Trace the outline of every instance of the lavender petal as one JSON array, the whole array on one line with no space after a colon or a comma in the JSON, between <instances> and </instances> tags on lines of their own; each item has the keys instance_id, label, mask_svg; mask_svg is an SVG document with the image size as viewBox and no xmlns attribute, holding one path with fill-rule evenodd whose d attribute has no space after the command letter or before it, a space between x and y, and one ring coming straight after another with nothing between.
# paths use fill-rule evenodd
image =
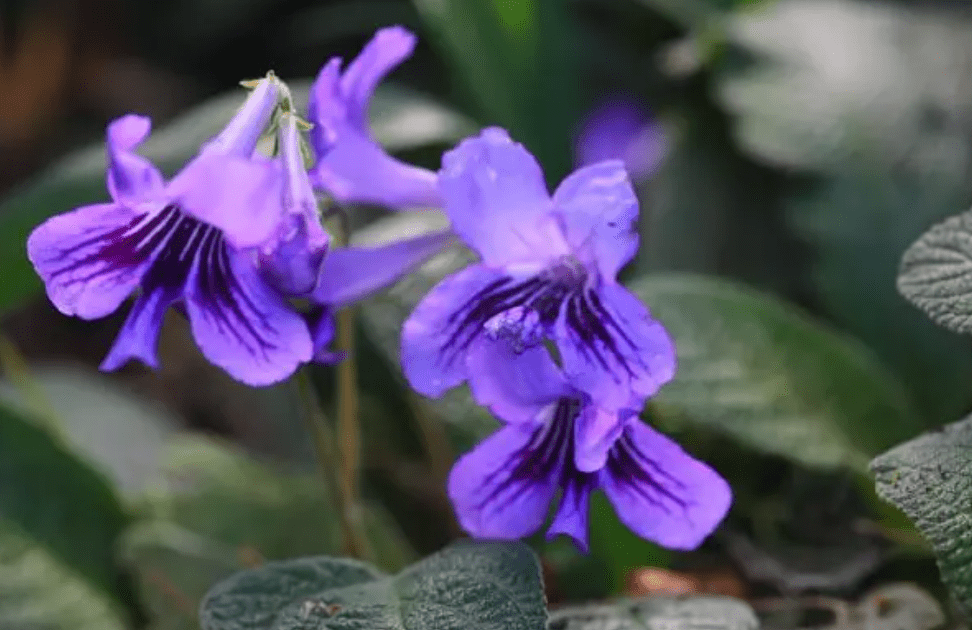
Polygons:
<instances>
[{"instance_id":1,"label":"lavender petal","mask_svg":"<svg viewBox=\"0 0 972 630\"><path fill-rule=\"evenodd\" d=\"M452 231L441 231L404 239L379 247L346 247L332 251L324 260L319 281L312 299L318 303L341 306L360 300L372 293L392 285L414 268L441 251L452 239Z\"/></svg>"},{"instance_id":2,"label":"lavender petal","mask_svg":"<svg viewBox=\"0 0 972 630\"><path fill-rule=\"evenodd\" d=\"M97 204L78 208L70 212L52 217L34 229L27 241L27 255L44 283L50 300L61 313L88 319L104 317L114 311L138 286L165 238L162 213L140 214L124 206L112 204Z\"/></svg>"},{"instance_id":3,"label":"lavender petal","mask_svg":"<svg viewBox=\"0 0 972 630\"><path fill-rule=\"evenodd\" d=\"M596 268L603 279L613 280L619 271L634 255L638 247L637 221L638 217L638 202L623 163L615 159L584 167L575 171L560 184L553 197L555 207L562 218L567 240L576 255L589 268Z\"/></svg>"},{"instance_id":4,"label":"lavender petal","mask_svg":"<svg viewBox=\"0 0 972 630\"><path fill-rule=\"evenodd\" d=\"M498 128L487 128L477 137L468 138L443 156L443 165L439 174L441 191L445 204L445 210L457 235L480 253L485 264L501 266L516 262L533 261L548 262L569 254L569 248L552 212L553 206L546 188L542 171L533 156L521 145L512 141L506 131Z\"/></svg>"},{"instance_id":5,"label":"lavender petal","mask_svg":"<svg viewBox=\"0 0 972 630\"><path fill-rule=\"evenodd\" d=\"M717 527L728 511L732 498L731 490L725 480L710 467L685 453L679 445L636 419L632 419L613 450L602 475L602 486L622 522L641 537L672 549L694 549Z\"/></svg>"},{"instance_id":6,"label":"lavender petal","mask_svg":"<svg viewBox=\"0 0 972 630\"><path fill-rule=\"evenodd\" d=\"M267 385L284 379L294 372L299 365L310 360L313 349L310 333L303 318L292 310L282 297L265 283L252 263L243 253L234 251L217 241L199 251L198 265L187 286L186 309L194 337L201 350L209 361L225 370L236 379L250 385Z\"/></svg>"},{"instance_id":7,"label":"lavender petal","mask_svg":"<svg viewBox=\"0 0 972 630\"><path fill-rule=\"evenodd\" d=\"M426 396L437 397L465 380L469 374L466 361L471 345L479 341L479 328L468 334L457 327L457 321L464 317L462 310L477 309L477 294L503 278L502 272L480 265L472 265L445 278L426 295L403 324L401 339L401 357L404 373L412 387Z\"/></svg>"},{"instance_id":8,"label":"lavender petal","mask_svg":"<svg viewBox=\"0 0 972 630\"><path fill-rule=\"evenodd\" d=\"M606 283L597 290L589 290L569 299L555 326L555 332L565 371L571 384L581 390L596 396L599 404L609 409L640 408L645 399L653 395L674 376L676 364L674 344L662 324L652 319L647 308L625 288L615 283Z\"/></svg>"},{"instance_id":9,"label":"lavender petal","mask_svg":"<svg viewBox=\"0 0 972 630\"><path fill-rule=\"evenodd\" d=\"M550 449L550 441L542 439L549 430L545 425L535 424L510 425L500 429L458 460L449 477L448 492L461 526L474 537L490 539L518 539L535 532L542 525L550 503L554 497L563 456Z\"/></svg>"}]
</instances>

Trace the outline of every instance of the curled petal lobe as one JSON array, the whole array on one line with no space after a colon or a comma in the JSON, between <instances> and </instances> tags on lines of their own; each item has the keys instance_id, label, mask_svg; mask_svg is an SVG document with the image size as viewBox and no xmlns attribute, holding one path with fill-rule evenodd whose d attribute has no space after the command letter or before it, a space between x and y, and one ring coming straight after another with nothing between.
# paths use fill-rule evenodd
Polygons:
<instances>
[{"instance_id":1,"label":"curled petal lobe","mask_svg":"<svg viewBox=\"0 0 972 630\"><path fill-rule=\"evenodd\" d=\"M159 249L168 237L165 231L166 218L159 213L139 214L123 206L112 204L87 205L49 219L33 230L27 242L28 256L45 285L48 296L57 309L67 315L73 315L86 319L96 319L112 313L136 289Z\"/></svg>"},{"instance_id":2,"label":"curled petal lobe","mask_svg":"<svg viewBox=\"0 0 972 630\"><path fill-rule=\"evenodd\" d=\"M277 289L288 296L301 297L311 294L317 285L327 252L328 237L318 223L315 230L314 224L298 216L291 215L285 218L279 230L273 247L269 253L260 253L261 266L269 282Z\"/></svg>"},{"instance_id":3,"label":"curled petal lobe","mask_svg":"<svg viewBox=\"0 0 972 630\"><path fill-rule=\"evenodd\" d=\"M392 285L414 268L441 251L453 238L450 231L440 231L401 240L377 247L346 247L332 251L324 261L318 285L312 298L319 303L333 305L345 305L361 299L372 293Z\"/></svg>"},{"instance_id":4,"label":"curled petal lobe","mask_svg":"<svg viewBox=\"0 0 972 630\"><path fill-rule=\"evenodd\" d=\"M487 128L478 136L464 140L456 148L444 154L439 180L446 211L458 236L479 252L486 264L496 266L525 261L551 260L570 254L568 246L552 213L552 203L539 165L530 153L521 145L512 141L506 131L498 128Z\"/></svg>"},{"instance_id":5,"label":"curled petal lobe","mask_svg":"<svg viewBox=\"0 0 972 630\"><path fill-rule=\"evenodd\" d=\"M201 248L195 269L188 282L185 303L191 329L199 347L209 361L225 370L236 379L249 385L267 385L287 378L300 364L310 360L313 348L309 330L303 318L289 308L288 304L264 282L250 260L243 255L214 241Z\"/></svg>"},{"instance_id":6,"label":"curled petal lobe","mask_svg":"<svg viewBox=\"0 0 972 630\"><path fill-rule=\"evenodd\" d=\"M533 422L562 397L571 393L568 384L544 347L540 346L527 349L519 353L512 351L507 344L501 341L485 341L472 348L468 358L469 383L473 396L478 403L489 408L498 418L508 423L522 423Z\"/></svg>"},{"instance_id":7,"label":"curled petal lobe","mask_svg":"<svg viewBox=\"0 0 972 630\"><path fill-rule=\"evenodd\" d=\"M147 138L151 131L151 122L148 117L131 114L114 120L108 125L106 145L108 162L106 177L108 190L114 200L120 204L133 206L158 194L163 189L163 179L161 173L149 160L135 153L135 149Z\"/></svg>"},{"instance_id":8,"label":"curled petal lobe","mask_svg":"<svg viewBox=\"0 0 972 630\"><path fill-rule=\"evenodd\" d=\"M623 163L617 160L611 160L580 168L565 179L554 193L554 204L562 221L568 242L575 253L587 266L598 269L603 278L613 280L621 268L634 256L638 246L637 224L638 214L638 202Z\"/></svg>"},{"instance_id":9,"label":"curled petal lobe","mask_svg":"<svg viewBox=\"0 0 972 630\"><path fill-rule=\"evenodd\" d=\"M143 294L136 299L131 310L108 353L100 366L101 371L114 371L133 358L154 369L158 369L157 345L166 310L179 297L177 292L160 288Z\"/></svg>"},{"instance_id":10,"label":"curled petal lobe","mask_svg":"<svg viewBox=\"0 0 972 630\"><path fill-rule=\"evenodd\" d=\"M484 440L470 452L459 458L450 475L448 483L448 494L453 503L459 521L464 530L476 537L490 539L518 539L537 531L543 523L550 503L555 495L563 453L541 448L543 444L550 441L549 433L560 428L536 423L506 426Z\"/></svg>"},{"instance_id":11,"label":"curled petal lobe","mask_svg":"<svg viewBox=\"0 0 972 630\"><path fill-rule=\"evenodd\" d=\"M396 29L386 29L390 34L384 36L391 44L387 49L376 43L380 38L376 38L362 54L361 63L353 62L343 78L340 71L341 59L333 58L322 68L311 89L308 106L308 118L314 125L309 134L318 160L310 171L314 186L324 190L342 204L374 204L394 209L441 206L436 173L407 164L392 157L372 138L367 126L366 107L375 83L382 75L374 73L383 68L386 72L390 67L380 66L405 50Z\"/></svg>"},{"instance_id":12,"label":"curled petal lobe","mask_svg":"<svg viewBox=\"0 0 972 630\"><path fill-rule=\"evenodd\" d=\"M169 197L177 201L182 210L197 219L220 229L230 244L237 248L255 247L265 244L275 233L283 218L284 179L279 164L208 153L203 153L193 160L169 183L166 192Z\"/></svg>"},{"instance_id":13,"label":"curled petal lobe","mask_svg":"<svg viewBox=\"0 0 972 630\"><path fill-rule=\"evenodd\" d=\"M674 344L662 324L652 319L646 307L623 286L607 282L597 290L588 291L569 300L556 324L556 335L565 373L573 386L598 398L598 404L609 409L640 408L645 399L653 395L674 376L676 363Z\"/></svg>"},{"instance_id":14,"label":"curled petal lobe","mask_svg":"<svg viewBox=\"0 0 972 630\"><path fill-rule=\"evenodd\" d=\"M368 128L367 111L369 102L378 83L392 70L412 54L416 41L414 34L399 26L392 26L379 30L353 61L348 66L341 79L341 88L347 107L349 123L362 131Z\"/></svg>"},{"instance_id":15,"label":"curled petal lobe","mask_svg":"<svg viewBox=\"0 0 972 630\"><path fill-rule=\"evenodd\" d=\"M634 418L618 442L601 474L603 488L622 522L640 536L669 548L680 549L694 549L717 527L728 511L732 498L731 491L725 480L708 466L687 454L676 443Z\"/></svg>"},{"instance_id":16,"label":"curled petal lobe","mask_svg":"<svg viewBox=\"0 0 972 630\"><path fill-rule=\"evenodd\" d=\"M439 397L447 390L463 382L468 376L466 358L472 346L480 340L478 328L471 333L456 325L468 310L477 308L477 295L504 278L502 272L480 265L472 265L454 274L446 277L423 298L403 325L401 339L401 357L404 373L412 387L426 396Z\"/></svg>"}]
</instances>

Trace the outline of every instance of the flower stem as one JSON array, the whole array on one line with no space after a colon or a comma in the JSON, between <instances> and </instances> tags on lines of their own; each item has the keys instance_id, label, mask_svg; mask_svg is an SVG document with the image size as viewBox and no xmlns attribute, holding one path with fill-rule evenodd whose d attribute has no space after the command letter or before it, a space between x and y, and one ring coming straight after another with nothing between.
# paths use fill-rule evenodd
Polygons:
<instances>
[{"instance_id":1,"label":"flower stem","mask_svg":"<svg viewBox=\"0 0 972 630\"><path fill-rule=\"evenodd\" d=\"M341 464L339 479L342 521L346 522L344 546L345 552L354 557L367 557L369 549L363 531L362 511L358 494L360 479L360 434L357 368L354 344L355 326L354 308L346 307L337 314L337 350L346 356L337 366L337 427ZM346 212L340 212L340 240L342 246L347 246L350 235L350 222Z\"/></svg>"},{"instance_id":2,"label":"flower stem","mask_svg":"<svg viewBox=\"0 0 972 630\"><path fill-rule=\"evenodd\" d=\"M298 371L295 376L298 397L301 403L302 409L301 416L311 436L322 479L331 498L335 500L339 493L337 480L333 470L332 465L336 458L336 450L328 421L324 414L318 397L309 373L309 368L305 366Z\"/></svg>"}]
</instances>

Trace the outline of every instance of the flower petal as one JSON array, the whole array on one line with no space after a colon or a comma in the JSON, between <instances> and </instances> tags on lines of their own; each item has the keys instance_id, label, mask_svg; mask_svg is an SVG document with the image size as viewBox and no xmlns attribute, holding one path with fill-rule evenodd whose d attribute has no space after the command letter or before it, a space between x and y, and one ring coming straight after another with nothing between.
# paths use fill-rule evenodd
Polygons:
<instances>
[{"instance_id":1,"label":"flower petal","mask_svg":"<svg viewBox=\"0 0 972 630\"><path fill-rule=\"evenodd\" d=\"M158 369L157 345L166 310L180 295L172 290L158 289L138 297L118 334L114 343L100 366L101 371L112 371L122 366L131 359L137 359L153 369Z\"/></svg>"},{"instance_id":2,"label":"flower petal","mask_svg":"<svg viewBox=\"0 0 972 630\"><path fill-rule=\"evenodd\" d=\"M401 26L393 26L379 29L358 55L347 67L341 79L341 89L347 109L349 123L363 131L367 129L368 104L377 85L389 72L412 54L416 43L416 36Z\"/></svg>"},{"instance_id":3,"label":"flower petal","mask_svg":"<svg viewBox=\"0 0 972 630\"><path fill-rule=\"evenodd\" d=\"M536 424L518 424L504 427L483 441L471 451L460 457L451 472L448 482L448 493L461 526L474 537L493 539L517 539L528 535L540 529L556 491L559 474L563 459L563 451L554 433L558 429L563 432L563 426Z\"/></svg>"},{"instance_id":4,"label":"flower petal","mask_svg":"<svg viewBox=\"0 0 972 630\"><path fill-rule=\"evenodd\" d=\"M133 151L147 138L151 130L151 121L148 117L131 114L114 120L108 125L106 142L108 163L106 178L107 186L113 200L120 204L130 207L159 195L164 185L162 175L150 161Z\"/></svg>"},{"instance_id":5,"label":"flower petal","mask_svg":"<svg viewBox=\"0 0 972 630\"><path fill-rule=\"evenodd\" d=\"M662 324L652 319L647 308L625 288L615 283L606 283L598 290L579 295L569 301L556 323L555 332L565 371L572 385L596 398L596 403L609 409L632 408L640 409L645 399L653 395L674 376L676 363L674 344Z\"/></svg>"},{"instance_id":6,"label":"flower petal","mask_svg":"<svg viewBox=\"0 0 972 630\"><path fill-rule=\"evenodd\" d=\"M640 536L666 547L676 549L694 549L719 525L731 505L732 495L730 487L722 477L708 466L685 453L678 444L636 419L632 419L616 445L602 474L602 486L622 522Z\"/></svg>"},{"instance_id":7,"label":"flower petal","mask_svg":"<svg viewBox=\"0 0 972 630\"><path fill-rule=\"evenodd\" d=\"M269 76L258 81L241 107L218 135L207 142L203 147L202 152L208 152L247 159L252 155L277 106L280 90L280 81L275 77Z\"/></svg>"},{"instance_id":8,"label":"flower petal","mask_svg":"<svg viewBox=\"0 0 972 630\"><path fill-rule=\"evenodd\" d=\"M313 348L310 333L303 318L290 309L282 297L266 285L249 259L242 253L233 251L218 241L212 241L200 249L197 266L188 282L186 298L186 309L193 334L201 350L209 361L225 370L236 379L249 385L268 385L288 377L300 364L310 360Z\"/></svg>"},{"instance_id":9,"label":"flower petal","mask_svg":"<svg viewBox=\"0 0 972 630\"><path fill-rule=\"evenodd\" d=\"M268 241L276 232L283 218L284 178L279 164L206 152L196 157L169 183L166 192L184 212L221 230L234 248L259 246Z\"/></svg>"},{"instance_id":10,"label":"flower petal","mask_svg":"<svg viewBox=\"0 0 972 630\"><path fill-rule=\"evenodd\" d=\"M343 205L366 204L377 205L393 209L435 207L442 207L435 173L400 161L390 156L377 143L352 129L346 128L337 132L338 139L318 161L311 173L312 181Z\"/></svg>"},{"instance_id":11,"label":"flower petal","mask_svg":"<svg viewBox=\"0 0 972 630\"><path fill-rule=\"evenodd\" d=\"M443 156L442 168L439 174L440 188L445 204L445 210L457 235L479 252L486 264L497 266L513 262L547 260L566 255L570 252L552 212L553 206L546 188L542 171L533 156L521 145L512 141L506 131L498 128L487 128L477 137L468 138Z\"/></svg>"},{"instance_id":12,"label":"flower petal","mask_svg":"<svg viewBox=\"0 0 972 630\"><path fill-rule=\"evenodd\" d=\"M560 185L554 195L554 206L564 225L567 240L576 255L589 267L596 267L604 279L613 280L621 268L633 257L638 247L637 223L638 215L638 202L623 163L617 160L611 160L580 168L567 177Z\"/></svg>"},{"instance_id":13,"label":"flower petal","mask_svg":"<svg viewBox=\"0 0 972 630\"><path fill-rule=\"evenodd\" d=\"M345 358L346 352L341 351L335 352L330 350L330 346L334 339L336 330L333 311L326 306L312 311L308 321L311 332L313 345L313 361L328 365L337 363Z\"/></svg>"},{"instance_id":14,"label":"flower petal","mask_svg":"<svg viewBox=\"0 0 972 630\"><path fill-rule=\"evenodd\" d=\"M136 288L154 258L170 236L174 213L163 211L146 214L140 214L124 206L112 204L98 204L81 207L70 212L52 217L34 229L27 241L28 256L45 285L48 296L57 309L67 315L73 315L86 319L97 319L115 311Z\"/></svg>"},{"instance_id":15,"label":"flower petal","mask_svg":"<svg viewBox=\"0 0 972 630\"><path fill-rule=\"evenodd\" d=\"M558 535L566 535L573 539L576 546L584 553L588 553L589 548L588 539L588 524L589 502L592 491L596 488L598 475L571 470L569 473L562 475L561 484L563 488L563 493L560 504L546 535L547 540L552 540Z\"/></svg>"},{"instance_id":16,"label":"flower petal","mask_svg":"<svg viewBox=\"0 0 972 630\"><path fill-rule=\"evenodd\" d=\"M310 173L315 187L321 188L342 204L374 204L396 209L414 207L441 206L436 173L407 164L392 157L371 137L364 113L358 112L360 95L350 97L351 101L346 100L340 73L340 59L334 58L322 68L311 89L308 106L308 118L314 125L310 132L310 138L318 159ZM354 62L349 70L357 68L358 75L352 88L359 90L368 83L364 74L367 64L359 66Z\"/></svg>"},{"instance_id":17,"label":"flower petal","mask_svg":"<svg viewBox=\"0 0 972 630\"><path fill-rule=\"evenodd\" d=\"M497 417L508 423L534 422L542 412L561 397L569 395L570 389L564 377L543 346L536 346L516 354L505 341L484 341L470 349L467 362L471 392L478 403L489 408Z\"/></svg>"},{"instance_id":18,"label":"flower petal","mask_svg":"<svg viewBox=\"0 0 972 630\"><path fill-rule=\"evenodd\" d=\"M440 231L400 240L381 246L368 248L360 247L347 247L331 251L324 261L319 282L312 298L317 302L332 305L345 305L359 300L374 292L392 285L415 267L441 251L452 239L452 231Z\"/></svg>"},{"instance_id":19,"label":"flower petal","mask_svg":"<svg viewBox=\"0 0 972 630\"><path fill-rule=\"evenodd\" d=\"M620 96L604 102L590 112L583 124L576 143L577 163L584 166L611 159L622 159L633 179L642 179L654 173L665 154L666 138L660 126L653 121L648 111L636 101Z\"/></svg>"},{"instance_id":20,"label":"flower petal","mask_svg":"<svg viewBox=\"0 0 972 630\"><path fill-rule=\"evenodd\" d=\"M403 324L401 339L401 356L404 373L412 387L426 396L437 397L466 379L468 373L466 358L469 346L479 338L456 325L463 308L475 308L477 294L504 278L501 272L481 265L475 264L446 277L426 295Z\"/></svg>"},{"instance_id":21,"label":"flower petal","mask_svg":"<svg viewBox=\"0 0 972 630\"><path fill-rule=\"evenodd\" d=\"M621 435L625 424L625 417L631 415L630 411L625 410L621 411L606 409L594 404L586 404L581 410L575 423L575 447L574 462L577 469L583 472L591 472L599 470L606 464L609 452Z\"/></svg>"}]
</instances>

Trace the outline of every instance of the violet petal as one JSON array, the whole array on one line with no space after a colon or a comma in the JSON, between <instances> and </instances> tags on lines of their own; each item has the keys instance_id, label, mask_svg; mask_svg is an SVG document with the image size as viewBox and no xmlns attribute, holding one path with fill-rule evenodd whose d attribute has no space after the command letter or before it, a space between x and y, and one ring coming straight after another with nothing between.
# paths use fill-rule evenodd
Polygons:
<instances>
[{"instance_id":1,"label":"violet petal","mask_svg":"<svg viewBox=\"0 0 972 630\"><path fill-rule=\"evenodd\" d=\"M717 527L728 511L732 498L731 490L725 480L710 467L685 453L678 444L636 419L632 419L613 450L602 475L602 486L622 522L641 537L672 549L694 549Z\"/></svg>"}]
</instances>

